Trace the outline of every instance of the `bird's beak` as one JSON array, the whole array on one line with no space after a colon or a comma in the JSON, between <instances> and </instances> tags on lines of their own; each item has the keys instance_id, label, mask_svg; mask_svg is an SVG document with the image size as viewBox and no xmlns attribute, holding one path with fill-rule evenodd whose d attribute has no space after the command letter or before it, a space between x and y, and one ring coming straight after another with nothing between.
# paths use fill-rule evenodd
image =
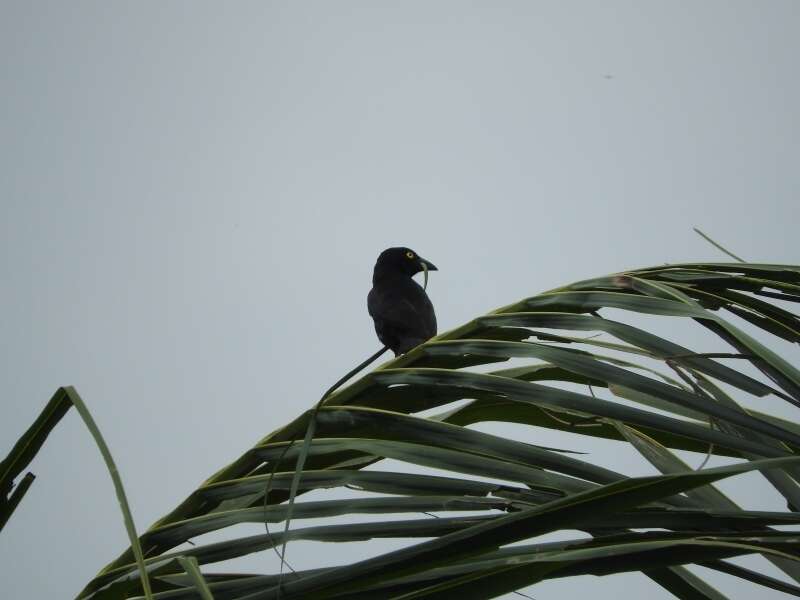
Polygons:
<instances>
[{"instance_id":1,"label":"bird's beak","mask_svg":"<svg viewBox=\"0 0 800 600\"><path fill-rule=\"evenodd\" d=\"M438 270L436 266L432 263L424 259L420 258L419 257L419 262L421 267L424 269L426 268L429 271L436 271Z\"/></svg>"}]
</instances>

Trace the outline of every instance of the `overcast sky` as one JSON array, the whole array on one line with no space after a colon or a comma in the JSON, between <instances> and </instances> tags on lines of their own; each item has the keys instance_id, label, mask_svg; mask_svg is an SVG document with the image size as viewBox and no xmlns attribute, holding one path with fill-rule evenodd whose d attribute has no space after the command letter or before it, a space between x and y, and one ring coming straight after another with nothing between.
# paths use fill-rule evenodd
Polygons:
<instances>
[{"instance_id":1,"label":"overcast sky","mask_svg":"<svg viewBox=\"0 0 800 600\"><path fill-rule=\"evenodd\" d=\"M0 382L5 390L0 421L0 454L6 453L59 385L75 384L95 416L120 467L139 529L168 512L206 477L311 405L337 377L379 347L365 305L374 259L387 246L408 245L440 267L428 287L443 331L499 306L568 282L629 268L671 262L726 259L691 231L697 225L749 260L798 264L800 2L795 0L479 2L113 2L0 0L0 323ZM127 543L112 485L91 439L75 413L69 413L32 467L38 479L0 538L0 577L6 598L58 598L74 593ZM641 575L544 583L527 591L539 600L591 593L598 599L643 593L656 600L670 596ZM721 576L712 581L733 598L752 598L753 589ZM598 446L589 459L613 467L613 446ZM261 556L252 569L274 571L274 556ZM325 546L319 552L343 556L341 546ZM570 441L575 449L594 451L587 441ZM758 598L785 597L762 591Z\"/></svg>"}]
</instances>

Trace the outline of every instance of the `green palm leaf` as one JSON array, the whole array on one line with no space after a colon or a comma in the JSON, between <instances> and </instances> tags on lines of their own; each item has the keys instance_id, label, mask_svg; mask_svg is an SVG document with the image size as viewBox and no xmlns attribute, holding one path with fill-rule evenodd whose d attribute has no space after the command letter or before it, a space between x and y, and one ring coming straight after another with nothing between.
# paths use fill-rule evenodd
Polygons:
<instances>
[{"instance_id":1,"label":"green palm leaf","mask_svg":"<svg viewBox=\"0 0 800 600\"><path fill-rule=\"evenodd\" d=\"M716 480L755 470L794 507L800 505L800 425L762 406L789 408L800 405L800 372L775 348L800 343L800 319L788 306L800 300L800 266L746 263L709 263L653 267L583 281L516 302L446 333L387 363L326 398L318 411L310 411L265 438L211 478L141 536L147 571L157 584L155 598L196 598L196 585L216 598L489 598L552 578L640 571L678 598L725 598L683 565L700 564L757 585L798 595L799 587L725 561L731 557L761 553L798 582L799 535L784 529L800 524L799 513L747 511L713 485ZM406 539L406 547L356 562L283 574L226 574L206 570L215 563L273 549L290 541L353 542L387 538ZM540 429L571 432L570 442L593 438L612 440L642 454L659 474L636 478L572 452L535 445ZM135 559L129 549L88 583L80 598L121 598L143 593ZM225 533L238 523L276 523L293 515L292 527L244 537L229 534L225 539L183 550L178 546L206 532ZM675 451L691 451L738 462L732 465L693 471ZM676 321L716 341L713 350L696 351L694 338L674 340L669 332ZM517 423L525 442L476 430L473 426L493 422ZM590 536L557 542L538 541L544 533L578 529ZM305 459L293 508L287 506L299 455ZM305 448L300 443L313 417L314 435ZM331 494L324 500L303 499L310 492ZM364 513L382 514L380 522L362 520ZM511 368L486 368L513 359ZM322 524L304 525L308 518L323 519ZM379 468L386 458L395 468ZM750 403L762 398L758 411Z\"/></svg>"}]
</instances>

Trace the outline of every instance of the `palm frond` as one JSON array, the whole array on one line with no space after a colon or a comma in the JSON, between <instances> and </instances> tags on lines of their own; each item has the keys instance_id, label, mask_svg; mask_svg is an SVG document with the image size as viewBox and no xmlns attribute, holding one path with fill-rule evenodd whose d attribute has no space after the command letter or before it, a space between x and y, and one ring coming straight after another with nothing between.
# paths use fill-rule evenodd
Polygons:
<instances>
[{"instance_id":1,"label":"palm frond","mask_svg":"<svg viewBox=\"0 0 800 600\"><path fill-rule=\"evenodd\" d=\"M799 587L724 561L732 557L759 553L799 583L800 534L775 528L798 525L800 500L800 426L773 411L755 410L765 402L791 409L800 405L800 372L783 356L785 345L800 343L800 319L789 308L800 299L800 266L748 263L663 265L582 281L516 302L454 329L382 365L267 437L210 479L140 537L157 598L196 598L195 582L201 582L215 598L490 598L547 579L638 570L679 598L725 598L683 566L696 563L755 584L799 595ZM272 549L289 540L358 541L384 538L407 539L407 547L359 561L284 574L227 574L207 571L214 563ZM659 474L634 478L569 452L532 444L541 428L620 442L640 453ZM754 470L788 502L789 512L747 511L713 485L716 480ZM103 569L80 594L81 598L125 597L143 591L130 549ZM226 530L239 523L278 523L292 513L294 528L181 549L175 548L203 533ZM315 425L293 510L286 507L302 438L312 417ZM729 466L693 470L676 452L686 451L737 461ZM491 422L513 423L522 428L524 442L479 431L470 426ZM580 530L591 536L556 542L537 542L539 535L560 530ZM297 527L306 519L344 517L351 522ZM321 489L334 490L331 499L303 501L303 494ZM184 571L187 556L207 570L189 577ZM372 467L386 458L403 467L395 471ZM364 522L358 514L384 514L388 520ZM513 360L510 369L489 366ZM703 351L692 348L703 335ZM418 512L441 517L420 520ZM334 494L346 487L349 497Z\"/></svg>"}]
</instances>

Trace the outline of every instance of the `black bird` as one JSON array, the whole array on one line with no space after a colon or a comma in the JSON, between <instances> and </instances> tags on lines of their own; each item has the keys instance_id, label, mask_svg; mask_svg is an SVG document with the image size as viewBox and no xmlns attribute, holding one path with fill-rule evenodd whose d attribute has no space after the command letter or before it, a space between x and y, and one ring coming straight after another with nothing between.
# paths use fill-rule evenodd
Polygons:
<instances>
[{"instance_id":1,"label":"black bird","mask_svg":"<svg viewBox=\"0 0 800 600\"><path fill-rule=\"evenodd\" d=\"M376 333L380 341L394 352L397 357L436 335L437 325L433 306L424 289L411 277L425 268L431 271L438 270L434 265L418 256L416 252L406 247L393 247L385 250L380 254L374 267L373 286L367 297L368 310L374 321Z\"/></svg>"}]
</instances>

